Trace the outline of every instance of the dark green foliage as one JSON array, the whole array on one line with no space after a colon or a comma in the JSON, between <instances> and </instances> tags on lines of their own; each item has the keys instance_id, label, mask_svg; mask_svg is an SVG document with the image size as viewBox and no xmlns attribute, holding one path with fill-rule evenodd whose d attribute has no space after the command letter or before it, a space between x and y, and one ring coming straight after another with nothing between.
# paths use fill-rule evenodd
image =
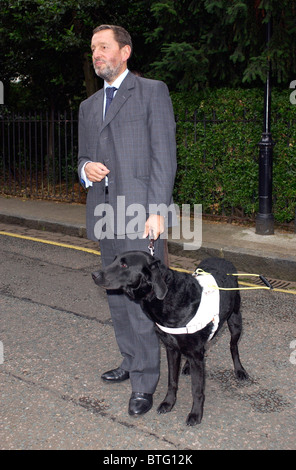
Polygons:
<instances>
[{"instance_id":1,"label":"dark green foliage","mask_svg":"<svg viewBox=\"0 0 296 470\"><path fill-rule=\"evenodd\" d=\"M295 0L204 0L151 0L151 12L155 19L156 25L154 31L147 33L147 40L156 47L157 55L156 60L152 63L151 76L164 79L172 89L182 91L218 86L242 86L242 84L260 84L265 81L269 58L272 64L274 82L278 84L286 83L296 71L296 56L295 49L296 29L295 25L296 5ZM267 49L266 34L267 24L270 20L272 28L272 37Z\"/></svg>"},{"instance_id":2,"label":"dark green foliage","mask_svg":"<svg viewBox=\"0 0 296 470\"><path fill-rule=\"evenodd\" d=\"M106 0L0 0L1 7L0 28L0 79L5 83L6 103L19 109L25 100L19 101L12 92L9 98L9 86L12 79L18 79L21 89L18 95L25 96L27 102L39 109L63 109L66 105L75 108L82 99L96 90L97 79L86 66L91 67L89 58L91 34L94 27L102 23L120 24L130 31L133 39L134 52L129 65L131 69L142 72L145 76L164 80L172 91L185 91L216 87L236 87L260 85L265 81L269 57L271 61L274 84L286 86L296 75L296 29L295 24L296 0L185 0L117 0L111 3ZM268 49L266 42L266 25L270 19L273 33Z\"/></svg>"},{"instance_id":3,"label":"dark green foliage","mask_svg":"<svg viewBox=\"0 0 296 470\"><path fill-rule=\"evenodd\" d=\"M200 92L194 95L178 93L172 95L174 105L178 120L177 124L178 170L174 195L177 203L203 204L203 213L254 217L258 208L258 162L259 150L258 145L263 127L263 89L243 90L218 89L204 93ZM274 160L273 167L273 199L275 220L279 222L289 222L295 218L296 198L296 106L291 105L289 98L290 91L281 92L273 90L271 135L276 144L273 151Z\"/></svg>"}]
</instances>

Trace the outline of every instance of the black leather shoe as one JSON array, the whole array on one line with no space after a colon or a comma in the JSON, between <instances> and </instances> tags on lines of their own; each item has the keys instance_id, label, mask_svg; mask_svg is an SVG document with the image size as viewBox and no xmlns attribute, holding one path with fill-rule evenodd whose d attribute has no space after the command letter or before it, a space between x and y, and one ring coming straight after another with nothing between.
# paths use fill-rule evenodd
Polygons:
<instances>
[{"instance_id":1,"label":"black leather shoe","mask_svg":"<svg viewBox=\"0 0 296 470\"><path fill-rule=\"evenodd\" d=\"M101 377L104 381L111 382L121 382L126 380L129 379L129 372L124 370L119 367L119 368L108 371L101 375Z\"/></svg>"},{"instance_id":2,"label":"black leather shoe","mask_svg":"<svg viewBox=\"0 0 296 470\"><path fill-rule=\"evenodd\" d=\"M153 395L151 394L145 393L133 392L130 399L129 403L129 407L128 411L130 415L138 416L147 413L151 408L153 404Z\"/></svg>"}]
</instances>

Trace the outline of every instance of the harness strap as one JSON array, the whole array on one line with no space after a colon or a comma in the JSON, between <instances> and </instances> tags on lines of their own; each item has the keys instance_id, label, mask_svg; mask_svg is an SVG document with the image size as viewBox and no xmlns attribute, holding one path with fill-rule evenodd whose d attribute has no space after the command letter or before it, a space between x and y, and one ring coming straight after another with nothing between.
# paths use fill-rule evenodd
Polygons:
<instances>
[{"instance_id":1,"label":"harness strap","mask_svg":"<svg viewBox=\"0 0 296 470\"><path fill-rule=\"evenodd\" d=\"M213 327L210 335L207 341L210 341L214 335L219 325L219 317L220 295L216 281L212 275L201 270L197 269L193 275L202 288L202 293L200 305L195 315L186 326L178 328L173 328L165 327L157 323L155 324L163 331L170 334L192 334L201 330L211 322L213 322Z\"/></svg>"}]
</instances>

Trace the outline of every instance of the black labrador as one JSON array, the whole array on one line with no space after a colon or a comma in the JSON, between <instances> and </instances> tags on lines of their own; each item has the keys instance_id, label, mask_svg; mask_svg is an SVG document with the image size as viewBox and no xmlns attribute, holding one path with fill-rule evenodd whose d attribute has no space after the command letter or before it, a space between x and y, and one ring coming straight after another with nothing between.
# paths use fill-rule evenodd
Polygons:
<instances>
[{"instance_id":1,"label":"black labrador","mask_svg":"<svg viewBox=\"0 0 296 470\"><path fill-rule=\"evenodd\" d=\"M241 334L242 322L240 311L240 295L236 276L232 276L236 271L231 262L218 258L209 258L200 263L199 270L203 279L210 273L212 277L210 282L212 290L216 290L216 304L218 294L218 303L216 321L211 316L200 322L200 328L197 332L194 327L185 331L183 328L195 317L199 320L198 310L201 304L205 307L207 289L199 280L199 276L195 277L191 274L170 269L146 252L138 251L130 251L117 256L112 264L102 270L91 274L96 284L110 290L120 289L133 300L140 303L144 312L156 325L156 330L166 348L168 364L168 389L166 397L157 409L158 413L165 413L171 411L176 401L181 358L182 353L187 359L183 372L191 375L193 403L191 411L187 418L187 424L192 426L201 423L203 413L205 376L204 369L204 360L205 346L216 327L215 336L226 320L231 334L230 348L236 376L239 380L246 380L248 376L240 361L237 344ZM215 308L213 302L209 308L203 308L208 316ZM218 286L223 289L235 289L233 290L217 290ZM161 327L167 327L169 331L163 331Z\"/></svg>"}]
</instances>

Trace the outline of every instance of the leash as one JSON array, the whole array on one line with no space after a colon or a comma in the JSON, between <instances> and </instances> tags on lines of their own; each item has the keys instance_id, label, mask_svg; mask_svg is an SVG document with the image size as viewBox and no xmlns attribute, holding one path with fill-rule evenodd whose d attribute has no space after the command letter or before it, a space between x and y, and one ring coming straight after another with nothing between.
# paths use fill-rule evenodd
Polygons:
<instances>
[{"instance_id":1,"label":"leash","mask_svg":"<svg viewBox=\"0 0 296 470\"><path fill-rule=\"evenodd\" d=\"M264 276L258 274L244 273L238 274L240 273L231 273L226 275L231 276L246 276L259 277L261 281L266 285L264 286L240 287L236 288L224 288L216 286L212 287L219 290L254 290L260 289L273 290L273 287L269 282ZM195 272L192 275L196 277L197 276L201 274L206 275L211 275L200 268L197 268Z\"/></svg>"},{"instance_id":2,"label":"leash","mask_svg":"<svg viewBox=\"0 0 296 470\"><path fill-rule=\"evenodd\" d=\"M233 273L227 275L238 276L246 276L259 277L261 281L265 284L266 287L262 286L254 287L251 288L256 289L260 288L263 289L273 290L273 287L269 282L263 275L257 274L247 274L249 273L239 274ZM248 288L244 288L242 289L246 289Z\"/></svg>"},{"instance_id":3,"label":"leash","mask_svg":"<svg viewBox=\"0 0 296 470\"><path fill-rule=\"evenodd\" d=\"M151 256L154 256L155 249L154 244L155 240L154 239L154 235L152 231L150 235L149 234L150 239L149 246L148 244L148 249L150 253Z\"/></svg>"},{"instance_id":4,"label":"leash","mask_svg":"<svg viewBox=\"0 0 296 470\"><path fill-rule=\"evenodd\" d=\"M226 290L230 291L231 290L256 290L260 289L273 290L273 287L269 282L263 275L250 273L229 273L226 275L231 276L244 276L259 277L261 281L266 285L264 286L241 287L235 288L224 288L220 287L217 285L213 286L214 289L222 290L226 291ZM155 249L154 244L155 241L153 237L153 231L150 235L150 239L148 247L151 256L154 256ZM211 273L208 273L201 269L202 268L197 268L193 274L192 274L195 278L199 275L211 275Z\"/></svg>"},{"instance_id":5,"label":"leash","mask_svg":"<svg viewBox=\"0 0 296 470\"><path fill-rule=\"evenodd\" d=\"M223 288L218 286L217 284L212 287L215 289L227 291L225 290L255 290L260 289L273 290L273 287L269 282L264 276L259 274L241 273L229 273L226 275L231 276L244 276L259 277L261 281L266 285L264 286L241 287L235 288ZM151 256L154 256L155 249L154 244L155 241L153 231L149 234L150 239L148 247ZM206 273L203 269L199 268L198 267L192 275L192 276L196 277L200 275L211 275L211 273Z\"/></svg>"}]
</instances>

